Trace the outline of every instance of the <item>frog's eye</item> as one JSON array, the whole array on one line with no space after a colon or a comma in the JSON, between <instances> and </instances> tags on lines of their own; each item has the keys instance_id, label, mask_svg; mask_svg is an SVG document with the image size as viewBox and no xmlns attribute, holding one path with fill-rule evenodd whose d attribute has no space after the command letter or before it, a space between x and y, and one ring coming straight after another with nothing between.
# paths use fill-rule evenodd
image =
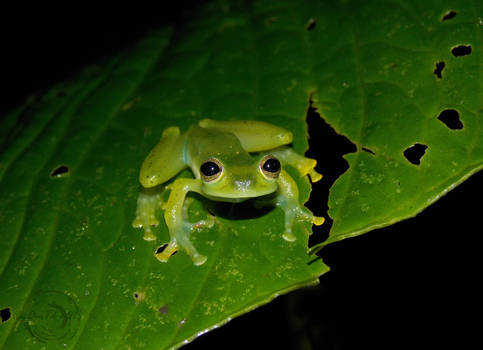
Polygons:
<instances>
[{"instance_id":1,"label":"frog's eye","mask_svg":"<svg viewBox=\"0 0 483 350\"><path fill-rule=\"evenodd\" d=\"M266 178L273 179L277 178L280 173L281 169L281 165L280 161L276 158L270 155L266 155L268 156L263 157L260 163L260 169L262 173Z\"/></svg>"},{"instance_id":2,"label":"frog's eye","mask_svg":"<svg viewBox=\"0 0 483 350\"><path fill-rule=\"evenodd\" d=\"M214 158L211 158L207 160L200 166L200 171L202 179L206 182L211 182L217 179L219 179L223 171L223 167L221 163L221 162Z\"/></svg>"}]
</instances>

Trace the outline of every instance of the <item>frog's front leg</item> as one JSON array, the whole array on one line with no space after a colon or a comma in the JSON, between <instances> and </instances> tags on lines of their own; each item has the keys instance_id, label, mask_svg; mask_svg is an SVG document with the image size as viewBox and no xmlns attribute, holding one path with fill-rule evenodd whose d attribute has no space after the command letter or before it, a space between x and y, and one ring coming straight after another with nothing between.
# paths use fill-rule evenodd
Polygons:
<instances>
[{"instance_id":1,"label":"frog's front leg","mask_svg":"<svg viewBox=\"0 0 483 350\"><path fill-rule=\"evenodd\" d=\"M286 171L282 170L278 179L278 186L279 186L276 198L276 204L282 208L285 214L285 231L283 235L283 238L288 241L294 241L296 238L292 231L292 228L295 220L300 219L311 222L316 225L320 225L326 220L322 217L316 217L311 214L309 210L303 207L299 203L299 193L297 185L295 182Z\"/></svg>"},{"instance_id":2,"label":"frog's front leg","mask_svg":"<svg viewBox=\"0 0 483 350\"><path fill-rule=\"evenodd\" d=\"M190 240L190 235L192 231L200 227L205 226L213 226L213 219L210 217L206 220L194 223L190 223L185 215L186 211L183 207L185 203L186 194L190 191L201 193L201 180L197 179L178 179L168 186L171 191L169 198L165 206L165 219L170 235L170 241L163 251L155 254L157 259L163 262L167 262L170 256L177 251L178 246L184 248L193 261L194 265L201 265L207 260L206 256L199 254L193 245Z\"/></svg>"},{"instance_id":3,"label":"frog's front leg","mask_svg":"<svg viewBox=\"0 0 483 350\"><path fill-rule=\"evenodd\" d=\"M300 174L304 176L308 174L313 182L318 182L322 177L322 175L316 172L315 167L318 162L314 159L307 158L300 155L295 152L290 148L283 146L271 151L271 154L281 160L283 164L288 164L298 170Z\"/></svg>"}]
</instances>

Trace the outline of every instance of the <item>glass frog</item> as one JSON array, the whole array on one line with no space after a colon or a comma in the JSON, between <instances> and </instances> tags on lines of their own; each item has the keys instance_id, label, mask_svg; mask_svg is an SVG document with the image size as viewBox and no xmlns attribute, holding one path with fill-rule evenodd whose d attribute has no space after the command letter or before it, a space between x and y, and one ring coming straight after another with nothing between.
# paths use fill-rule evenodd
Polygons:
<instances>
[{"instance_id":1,"label":"glass frog","mask_svg":"<svg viewBox=\"0 0 483 350\"><path fill-rule=\"evenodd\" d=\"M211 227L214 222L213 217L209 214L208 219L193 223L188 221L186 193L193 191L211 200L230 202L239 202L253 198L259 198L265 205L268 200L281 208L285 214L285 229L282 237L289 242L297 239L292 232L293 223L298 220L309 221L317 225L323 224L324 218L313 216L299 201L299 193L296 183L281 165L289 165L297 169L302 176L309 175L314 183L323 177L314 170L316 160L303 157L294 152L288 145L292 142L292 133L280 127L261 121L220 121L205 119L192 126L183 134L178 127L170 127L164 130L160 141L152 150L144 161L140 170L139 179L142 186L137 203L136 216L132 226L144 228L144 240L156 240L151 228L159 223L155 215L156 209L161 207L164 211L164 218L169 231L170 240L164 250L154 254L160 261L165 262L181 247L186 251L195 265L201 265L206 261L207 257L199 253L190 240L190 234L195 230L206 226ZM167 202L163 203L161 196L162 190L158 186L170 180L187 167L191 169L194 179L178 178L163 188L170 190Z\"/></svg>"}]
</instances>

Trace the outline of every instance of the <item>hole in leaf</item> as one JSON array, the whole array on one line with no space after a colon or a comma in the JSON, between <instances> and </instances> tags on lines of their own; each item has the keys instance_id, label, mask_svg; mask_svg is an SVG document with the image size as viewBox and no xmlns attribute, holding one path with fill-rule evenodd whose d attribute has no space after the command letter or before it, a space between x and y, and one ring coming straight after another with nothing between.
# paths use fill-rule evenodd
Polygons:
<instances>
[{"instance_id":1,"label":"hole in leaf","mask_svg":"<svg viewBox=\"0 0 483 350\"><path fill-rule=\"evenodd\" d=\"M412 146L408 147L403 153L407 160L411 163L415 165L420 165L421 158L423 157L428 147L427 145L417 143Z\"/></svg>"},{"instance_id":2,"label":"hole in leaf","mask_svg":"<svg viewBox=\"0 0 483 350\"><path fill-rule=\"evenodd\" d=\"M51 171L50 176L54 178L58 178L66 176L69 174L69 167L65 165L59 165Z\"/></svg>"},{"instance_id":3,"label":"hole in leaf","mask_svg":"<svg viewBox=\"0 0 483 350\"><path fill-rule=\"evenodd\" d=\"M463 124L459 118L459 112L453 109L447 109L442 111L438 117L439 120L443 122L446 126L452 130L456 130L463 129Z\"/></svg>"},{"instance_id":4,"label":"hole in leaf","mask_svg":"<svg viewBox=\"0 0 483 350\"><path fill-rule=\"evenodd\" d=\"M310 100L309 107L307 111L306 120L308 127L309 141L309 148L305 154L306 157L316 159L317 161L316 171L324 175L319 182L313 183L310 197L306 205L316 216L321 216L326 218L326 222L320 226L313 226L313 233L309 239L310 247L325 240L328 236L333 220L327 215L329 190L333 184L342 174L348 170L349 164L342 156L348 153L353 153L357 151L356 146L346 137L337 133L323 118Z\"/></svg>"},{"instance_id":5,"label":"hole in leaf","mask_svg":"<svg viewBox=\"0 0 483 350\"><path fill-rule=\"evenodd\" d=\"M433 72L440 80L442 77L442 70L443 70L445 66L445 62L441 61L436 63L436 68Z\"/></svg>"},{"instance_id":6,"label":"hole in leaf","mask_svg":"<svg viewBox=\"0 0 483 350\"><path fill-rule=\"evenodd\" d=\"M472 45L461 45L454 47L451 51L454 56L458 57L467 55L471 54L472 49L471 46Z\"/></svg>"},{"instance_id":7,"label":"hole in leaf","mask_svg":"<svg viewBox=\"0 0 483 350\"><path fill-rule=\"evenodd\" d=\"M0 309L0 314L1 322L3 323L8 321L11 317L11 313L10 308L5 308L1 310Z\"/></svg>"},{"instance_id":8,"label":"hole in leaf","mask_svg":"<svg viewBox=\"0 0 483 350\"><path fill-rule=\"evenodd\" d=\"M373 155L375 155L375 153L371 150L368 148L362 147L361 149L364 151Z\"/></svg>"},{"instance_id":9,"label":"hole in leaf","mask_svg":"<svg viewBox=\"0 0 483 350\"><path fill-rule=\"evenodd\" d=\"M456 12L454 11L449 11L442 17L442 21L444 21L454 18L456 16Z\"/></svg>"},{"instance_id":10,"label":"hole in leaf","mask_svg":"<svg viewBox=\"0 0 483 350\"><path fill-rule=\"evenodd\" d=\"M310 18L307 22L306 29L309 31L315 28L316 24L316 20L314 18Z\"/></svg>"}]
</instances>

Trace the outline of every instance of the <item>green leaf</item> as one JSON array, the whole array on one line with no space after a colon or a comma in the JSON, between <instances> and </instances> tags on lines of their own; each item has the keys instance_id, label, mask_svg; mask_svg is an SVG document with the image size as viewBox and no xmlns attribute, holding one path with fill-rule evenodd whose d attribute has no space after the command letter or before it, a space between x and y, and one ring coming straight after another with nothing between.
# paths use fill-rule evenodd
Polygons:
<instances>
[{"instance_id":1,"label":"green leaf","mask_svg":"<svg viewBox=\"0 0 483 350\"><path fill-rule=\"evenodd\" d=\"M317 29L310 32L310 41L313 45L312 55L317 58L313 73L317 88L314 98L321 114L338 132L348 137L357 147L357 152L345 157L349 163L349 169L332 187L329 203L329 215L334 221L329 240L325 244L382 227L415 215L481 168L483 163L482 125L483 105L482 77L483 7L479 1L440 1L408 2L353 1L337 5L320 3L316 13L332 13L317 21ZM410 162L404 153L415 145L420 145L419 157ZM461 56L453 54L453 49L460 46L471 47L471 53ZM444 123L445 115L453 119L460 128L452 128ZM331 34L338 39L323 43ZM438 67L445 67L438 73ZM454 17L445 15L453 13Z\"/></svg>"},{"instance_id":2,"label":"green leaf","mask_svg":"<svg viewBox=\"0 0 483 350\"><path fill-rule=\"evenodd\" d=\"M11 316L0 325L0 346L6 349L56 348L140 348L153 349L177 347L199 335L290 290L317 282L328 267L307 254L308 225L298 225L295 244L282 240L283 214L279 208L258 216L234 220L221 216L213 228L199 231L194 238L197 247L209 260L197 268L182 251L162 265L152 256L155 249L169 237L163 224L155 231L159 242L145 242L140 231L131 227L139 187L137 177L142 160L158 140L164 128L175 125L183 129L203 118L263 120L294 131L294 148L301 153L307 148L304 118L311 96L325 120L356 144L359 152L347 156L351 169L334 185L329 204L334 223L329 242L350 236L414 215L482 166L481 124L482 97L481 80L482 6L477 2L443 6L440 2L408 2L344 1L338 2L255 1L246 3L216 2L205 4L183 26L154 31L133 47L96 66L90 67L70 82L56 86L44 96L14 110L1 122L0 148L0 310L8 310ZM464 129L451 130L437 118L443 109L457 110ZM417 142L428 146L419 166L409 163L402 152ZM470 55L454 57L450 49L460 44L473 47ZM189 213L194 217L204 214L204 201L197 196ZM310 188L307 179L297 177L302 200L308 198ZM439 79L433 72L440 61L446 62ZM441 21L447 10L457 11L455 18Z\"/></svg>"},{"instance_id":3,"label":"green leaf","mask_svg":"<svg viewBox=\"0 0 483 350\"><path fill-rule=\"evenodd\" d=\"M5 132L1 162L0 219L1 234L0 253L0 310L8 309L11 315L0 327L0 344L5 348L137 348L164 348L178 346L201 334L290 290L315 283L328 268L306 252L310 224L297 224L295 232L298 241L290 243L282 239L284 218L280 209L235 220L223 217L217 218L215 227L195 233L194 244L209 260L197 268L183 251L164 264L155 259L153 253L169 237L164 223L157 230L158 242L144 242L142 231L131 227L139 188L138 175L141 162L159 139L163 128L176 125L185 130L202 117L249 119L256 118L289 128L295 133L294 146L301 153L307 146L304 118L307 103L305 91L298 88L288 92L283 85L266 89L262 74L261 53L248 57L243 52L263 46L263 42L255 44L251 33L241 29L249 25L244 15L224 16L215 8L210 16L201 15L178 34L186 40L174 39L170 30L155 31L128 51L112 58L107 64L89 68L78 78L67 84L57 86L40 99L13 112L5 125L16 133ZM308 199L309 181L289 169L298 181L302 201ZM207 212L197 196L190 210L193 216Z\"/></svg>"}]
</instances>

